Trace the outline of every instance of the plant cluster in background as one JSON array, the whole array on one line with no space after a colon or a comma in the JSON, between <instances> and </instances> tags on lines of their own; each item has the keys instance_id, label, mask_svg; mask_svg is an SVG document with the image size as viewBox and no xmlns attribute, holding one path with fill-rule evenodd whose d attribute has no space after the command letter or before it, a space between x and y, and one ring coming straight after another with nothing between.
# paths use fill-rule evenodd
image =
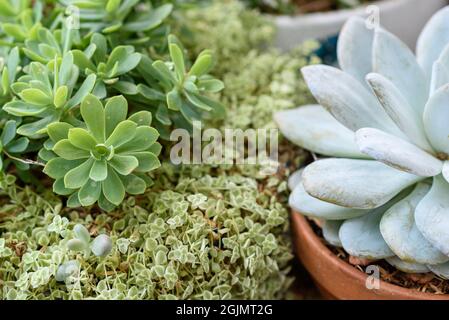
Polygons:
<instances>
[{"instance_id":1,"label":"plant cluster in background","mask_svg":"<svg viewBox=\"0 0 449 320\"><path fill-rule=\"evenodd\" d=\"M2 200L0 207L0 224L3 234L0 240L0 298L7 299L200 299L270 299L282 297L291 282L289 277L290 245L286 236L288 211L277 199L280 195L286 196L286 182L272 177L259 182L247 176L250 168L224 168L213 169L203 166L176 168L170 165L164 165L157 173L158 179L154 187L144 195L129 198L112 214L64 208L60 200L49 192L37 194L28 188L20 189L13 184L5 188L0 195ZM91 236L97 237L91 242Z\"/></svg>"},{"instance_id":2,"label":"plant cluster in background","mask_svg":"<svg viewBox=\"0 0 449 320\"><path fill-rule=\"evenodd\" d=\"M301 67L321 62L314 52L320 45L314 41L306 42L291 52L283 54L276 50L269 47L275 33L275 27L268 19L256 11L247 9L239 2L234 0L215 1L211 7L185 11L183 20L191 35L185 33L185 28L178 27L178 33L184 36L186 47L195 55L207 48L217 53L217 60L220 61L211 73L218 78L223 80L225 87L218 97L227 108L227 116L221 126L225 128L238 128L242 129L275 127L272 121L272 112L292 108L312 102L313 98L308 89L299 71Z\"/></svg>"},{"instance_id":3,"label":"plant cluster in background","mask_svg":"<svg viewBox=\"0 0 449 320\"><path fill-rule=\"evenodd\" d=\"M37 180L40 169L54 180L53 189L55 193L69 197L67 204L71 207L98 205L105 210L111 210L122 202L127 194L142 194L152 182L147 173L160 165L158 157L161 147L156 141L161 137L166 139L171 128L191 129L193 121L224 118L224 105L208 97L223 89L223 83L209 75L215 61L211 51L204 50L190 62L186 57L182 43L171 34L167 20L173 9L173 3L155 3L145 0L62 0L56 1L6 0L1 2L0 15L1 100L3 104L0 116L0 167L4 173L13 173L27 182Z\"/></svg>"}]
</instances>

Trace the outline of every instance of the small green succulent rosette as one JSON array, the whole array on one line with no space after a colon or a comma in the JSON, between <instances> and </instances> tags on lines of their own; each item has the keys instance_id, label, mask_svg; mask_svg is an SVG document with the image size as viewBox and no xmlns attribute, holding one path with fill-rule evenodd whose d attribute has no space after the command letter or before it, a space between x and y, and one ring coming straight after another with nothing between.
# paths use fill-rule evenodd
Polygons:
<instances>
[{"instance_id":1,"label":"small green succulent rosette","mask_svg":"<svg viewBox=\"0 0 449 320\"><path fill-rule=\"evenodd\" d=\"M96 203L104 210L109 211L122 202L126 193L133 195L142 194L153 181L145 174L161 166L158 157L162 147L157 141L159 135L156 129L151 127L151 113L143 111L134 114L127 119L128 107L126 99L121 96L109 98L104 106L98 98L93 95L88 95L81 104L80 111L86 127L73 127L69 124L62 122L54 123L48 126L48 134L53 144L52 150L55 155L45 166L44 172L55 180L53 187L55 193L68 196L68 207L90 206Z\"/></svg>"},{"instance_id":2,"label":"small green succulent rosette","mask_svg":"<svg viewBox=\"0 0 449 320\"><path fill-rule=\"evenodd\" d=\"M292 193L289 204L298 212L324 220L324 234L331 243L341 246L351 255L372 260L384 259L402 271L418 273L431 271L440 276L449 279L449 35L449 6L434 15L420 35L415 56L411 50L395 36L382 28L368 29L363 19L357 18L350 19L343 28L338 45L339 64L342 70L325 65L309 66L302 69L306 82L320 105L311 105L277 113L275 119L284 135L296 144L329 158L316 161L291 178Z\"/></svg>"}]
</instances>

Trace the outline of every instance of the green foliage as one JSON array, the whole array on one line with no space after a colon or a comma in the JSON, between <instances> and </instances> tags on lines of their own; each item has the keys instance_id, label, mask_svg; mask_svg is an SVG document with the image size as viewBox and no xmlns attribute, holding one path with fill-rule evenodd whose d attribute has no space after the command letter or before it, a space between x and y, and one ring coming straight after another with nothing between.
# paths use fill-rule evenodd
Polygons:
<instances>
[{"instance_id":1,"label":"green foliage","mask_svg":"<svg viewBox=\"0 0 449 320\"><path fill-rule=\"evenodd\" d=\"M210 98L210 94L221 91L224 87L223 83L208 74L212 69L214 62L213 54L207 50L201 52L191 67L187 71L187 63L183 48L178 39L173 36L168 37L169 45L170 62L165 62L161 60L153 61L148 57L144 57L137 69L145 82L137 86L138 95L130 98L138 105L149 105L153 107L159 131L164 134L164 138L168 138L168 128L173 126L188 129L192 128L193 121L200 121L204 119L223 119L226 110L222 104Z\"/></svg>"},{"instance_id":2,"label":"green foliage","mask_svg":"<svg viewBox=\"0 0 449 320\"><path fill-rule=\"evenodd\" d=\"M193 120L216 120L224 115L224 107L210 96L223 89L223 83L207 74L212 69L214 60L210 51L204 51L192 65L186 57L181 42L173 36L168 36L170 29L167 19L173 10L173 4L140 0L98 0L18 1L0 0L0 68L1 72L0 99L2 106L0 114L0 128L7 132L0 148L1 159L6 158L5 165L0 165L4 173L14 172L27 183L39 182L35 175L39 168L45 166L44 172L56 180L53 187L56 193L68 197L68 205L72 207L98 205L108 211L123 201L126 194L141 194L152 182L147 173L160 165L158 158L161 146L155 142L160 136L167 138L169 129L178 127L191 128ZM153 118L156 129L149 127ZM128 100L132 102L128 117ZM99 100L106 100L104 108ZM6 168L10 162L16 167Z\"/></svg>"},{"instance_id":3,"label":"green foliage","mask_svg":"<svg viewBox=\"0 0 449 320\"><path fill-rule=\"evenodd\" d=\"M0 276L2 283L0 298L5 299L236 299L272 299L281 297L291 282L289 276L290 246L287 236L288 211L276 199L281 196L286 197L286 183L274 178L255 179L248 176L251 171L244 167L214 168L203 166L177 168L165 164L157 174L159 178L156 184L142 196L129 198L114 212L106 214L93 210L71 210L63 207L62 202L50 193L36 194L27 188L22 190L12 185L0 193L0 233ZM108 256L100 257L66 249L71 241L77 239L87 242L97 234L107 235L114 243Z\"/></svg>"},{"instance_id":4,"label":"green foliage","mask_svg":"<svg viewBox=\"0 0 449 320\"><path fill-rule=\"evenodd\" d=\"M186 29L192 37L185 43L190 53L196 54L206 48L210 48L215 54L219 63L215 69L211 72L213 76L223 80L225 89L218 95L220 100L227 108L227 116L223 122L216 125L226 128L232 127L244 129L274 127L272 116L274 112L315 102L299 71L301 67L320 62L319 58L312 53L319 47L315 41L306 42L290 53L281 53L276 50L264 48L271 42L275 32L274 28L266 18L258 12L245 10L244 6L237 0L215 1L211 7L189 10L184 13L182 22L177 31L185 37Z\"/></svg>"},{"instance_id":5,"label":"green foliage","mask_svg":"<svg viewBox=\"0 0 449 320\"><path fill-rule=\"evenodd\" d=\"M144 174L161 166L158 157L161 147L157 142L159 134L154 128L150 127L151 121L151 112L143 111L136 113L127 119L128 107L126 99L121 96L113 97L108 100L104 107L98 98L93 95L88 95L82 102L80 110L86 128L74 127L67 123L61 122L52 124L48 128L48 133L53 144L52 151L57 155L46 164L44 172L56 180L52 189L58 194L69 195L68 206L73 207L94 205L97 201L102 209L109 210L123 201L126 192L130 194L142 194L151 183L151 179Z\"/></svg>"},{"instance_id":6,"label":"green foliage","mask_svg":"<svg viewBox=\"0 0 449 320\"><path fill-rule=\"evenodd\" d=\"M2 129L0 129L0 171L7 167L8 164L11 160L16 165L17 169L22 170L27 170L30 166L27 164L16 160L20 153L24 152L27 148L29 144L29 140L25 137L16 137L16 121L12 120L8 120L4 125ZM4 158L6 155L6 159Z\"/></svg>"}]
</instances>

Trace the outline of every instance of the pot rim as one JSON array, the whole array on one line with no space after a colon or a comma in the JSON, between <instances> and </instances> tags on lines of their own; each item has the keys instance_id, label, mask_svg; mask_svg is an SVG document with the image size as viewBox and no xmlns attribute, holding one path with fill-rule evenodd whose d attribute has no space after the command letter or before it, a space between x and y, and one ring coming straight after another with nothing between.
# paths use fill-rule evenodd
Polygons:
<instances>
[{"instance_id":1,"label":"pot rim","mask_svg":"<svg viewBox=\"0 0 449 320\"><path fill-rule=\"evenodd\" d=\"M292 217L293 223L292 225L297 233L301 232L304 239L309 242L310 245L318 257L325 264L335 265L339 270L352 278L357 282L361 282L365 283L369 275L366 274L339 258L328 248L324 244L318 236L314 232L310 224L304 216L296 211L292 210ZM378 292L389 292L389 295L395 296L399 299L432 300L449 300L449 294L443 294L443 295L428 293L424 293L414 289L406 288L380 280L380 289L376 290ZM296 235L294 241L297 247L298 238ZM297 258L301 260L301 256Z\"/></svg>"}]
</instances>

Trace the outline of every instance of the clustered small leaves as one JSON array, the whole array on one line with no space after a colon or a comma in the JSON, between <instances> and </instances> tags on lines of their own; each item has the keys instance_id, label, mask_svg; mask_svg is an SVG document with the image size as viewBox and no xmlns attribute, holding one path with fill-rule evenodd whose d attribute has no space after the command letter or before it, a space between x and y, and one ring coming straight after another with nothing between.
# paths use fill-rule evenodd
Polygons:
<instances>
[{"instance_id":1,"label":"clustered small leaves","mask_svg":"<svg viewBox=\"0 0 449 320\"><path fill-rule=\"evenodd\" d=\"M169 164L158 171L159 180L154 187L138 198L130 197L115 211L109 214L85 210L73 210L63 207L59 199L50 193L36 194L27 188L22 190L12 185L0 194L2 200L6 196L11 199L0 203L0 226L3 236L0 240L0 276L2 283L0 298L5 299L267 299L279 298L292 281L288 278L290 255L289 241L286 237L288 210L274 199L286 190L286 183L271 178L264 181L267 187L261 190L257 180L241 175L248 172L247 168L219 169L219 174L209 175L218 170L203 166L177 169ZM100 241L100 252L96 252L94 241ZM105 238L110 238L113 244L109 255L109 243ZM90 235L98 236L91 242ZM91 249L94 254L85 254Z\"/></svg>"},{"instance_id":2,"label":"clustered small leaves","mask_svg":"<svg viewBox=\"0 0 449 320\"><path fill-rule=\"evenodd\" d=\"M187 59L181 41L170 35L170 25L167 20L173 10L173 4L139 0L61 0L57 1L5 0L0 3L0 62L1 73L0 100L1 104L0 129L3 133L0 149L1 159L6 158L14 167L0 166L4 173L15 172L20 178L27 177L27 183L33 179L33 173L45 166L44 172L56 180L52 189L59 195L68 196L69 207L98 205L108 211L122 202L127 194L141 194L152 182L147 173L160 165L158 158L161 146L155 142L160 137L167 139L169 130L178 127L191 129L193 120L215 120L224 116L224 107L208 96L223 89L223 84L208 74L214 64L213 54L207 50L192 63ZM156 129L150 127L153 118Z\"/></svg>"}]
</instances>

